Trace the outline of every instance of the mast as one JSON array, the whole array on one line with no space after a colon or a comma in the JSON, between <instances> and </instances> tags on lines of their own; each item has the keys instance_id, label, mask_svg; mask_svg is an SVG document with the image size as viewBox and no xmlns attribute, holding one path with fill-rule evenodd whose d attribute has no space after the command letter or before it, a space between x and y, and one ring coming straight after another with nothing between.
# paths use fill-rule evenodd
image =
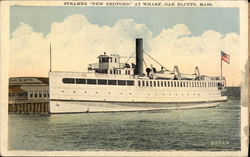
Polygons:
<instances>
[{"instance_id":1,"label":"mast","mask_svg":"<svg viewBox=\"0 0 250 157\"><path fill-rule=\"evenodd\" d=\"M51 47L51 42L50 44L50 70L49 70L51 73L52 69L52 60Z\"/></svg>"}]
</instances>

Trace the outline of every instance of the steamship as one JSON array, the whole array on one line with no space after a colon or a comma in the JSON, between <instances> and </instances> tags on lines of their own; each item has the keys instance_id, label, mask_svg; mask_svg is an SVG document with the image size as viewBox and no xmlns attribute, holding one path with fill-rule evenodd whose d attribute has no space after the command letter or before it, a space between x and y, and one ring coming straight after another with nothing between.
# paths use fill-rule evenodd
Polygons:
<instances>
[{"instance_id":1,"label":"steamship","mask_svg":"<svg viewBox=\"0 0 250 157\"><path fill-rule=\"evenodd\" d=\"M88 72L65 72L53 71L49 73L50 97L50 113L69 113L92 112L134 111L152 110L173 109L195 108L206 107L211 107L217 105L222 102L227 100L224 89L226 82L225 77L220 76L214 77L204 75L200 75L198 67L194 68L195 74L185 74L179 72L178 66L174 66L174 70L167 70L164 66L158 71L152 66L148 68L144 69L143 66L144 61L143 56L146 53L143 49L143 39L139 38L136 41L136 53L135 51L136 64L121 63L121 56L114 54L109 55L105 53L98 56L99 63L89 64Z\"/></svg>"}]
</instances>

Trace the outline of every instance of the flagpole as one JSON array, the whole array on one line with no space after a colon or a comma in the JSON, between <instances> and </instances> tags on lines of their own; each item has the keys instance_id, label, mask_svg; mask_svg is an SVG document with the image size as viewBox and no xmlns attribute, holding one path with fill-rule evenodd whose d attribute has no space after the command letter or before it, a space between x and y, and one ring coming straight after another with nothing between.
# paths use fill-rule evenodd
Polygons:
<instances>
[{"instance_id":1,"label":"flagpole","mask_svg":"<svg viewBox=\"0 0 250 157\"><path fill-rule=\"evenodd\" d=\"M220 57L221 65L221 78L222 76L222 56Z\"/></svg>"},{"instance_id":2,"label":"flagpole","mask_svg":"<svg viewBox=\"0 0 250 157\"><path fill-rule=\"evenodd\" d=\"M50 73L52 70L52 61L51 48L51 42L50 44Z\"/></svg>"}]
</instances>

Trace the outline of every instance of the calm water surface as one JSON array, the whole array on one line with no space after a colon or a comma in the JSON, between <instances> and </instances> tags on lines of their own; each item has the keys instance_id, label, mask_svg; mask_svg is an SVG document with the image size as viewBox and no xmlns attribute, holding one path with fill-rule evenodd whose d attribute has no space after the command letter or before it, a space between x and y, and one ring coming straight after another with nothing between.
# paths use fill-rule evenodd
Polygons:
<instances>
[{"instance_id":1,"label":"calm water surface","mask_svg":"<svg viewBox=\"0 0 250 157\"><path fill-rule=\"evenodd\" d=\"M128 150L132 151L155 150L213 150L240 150L240 100L230 100L216 107L200 109L176 110L149 111L137 112L92 113L76 114L60 114L47 116L29 115L9 115L9 150L44 150L48 151L65 150Z\"/></svg>"}]
</instances>

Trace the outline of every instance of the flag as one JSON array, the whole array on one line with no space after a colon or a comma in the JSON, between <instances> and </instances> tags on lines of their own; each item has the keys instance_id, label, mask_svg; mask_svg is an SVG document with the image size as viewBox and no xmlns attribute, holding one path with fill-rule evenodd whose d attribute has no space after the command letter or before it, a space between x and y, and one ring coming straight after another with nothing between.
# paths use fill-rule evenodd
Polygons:
<instances>
[{"instance_id":1,"label":"flag","mask_svg":"<svg viewBox=\"0 0 250 157\"><path fill-rule=\"evenodd\" d=\"M221 52L221 60L229 64L230 62L230 55L227 54L222 51Z\"/></svg>"}]
</instances>

